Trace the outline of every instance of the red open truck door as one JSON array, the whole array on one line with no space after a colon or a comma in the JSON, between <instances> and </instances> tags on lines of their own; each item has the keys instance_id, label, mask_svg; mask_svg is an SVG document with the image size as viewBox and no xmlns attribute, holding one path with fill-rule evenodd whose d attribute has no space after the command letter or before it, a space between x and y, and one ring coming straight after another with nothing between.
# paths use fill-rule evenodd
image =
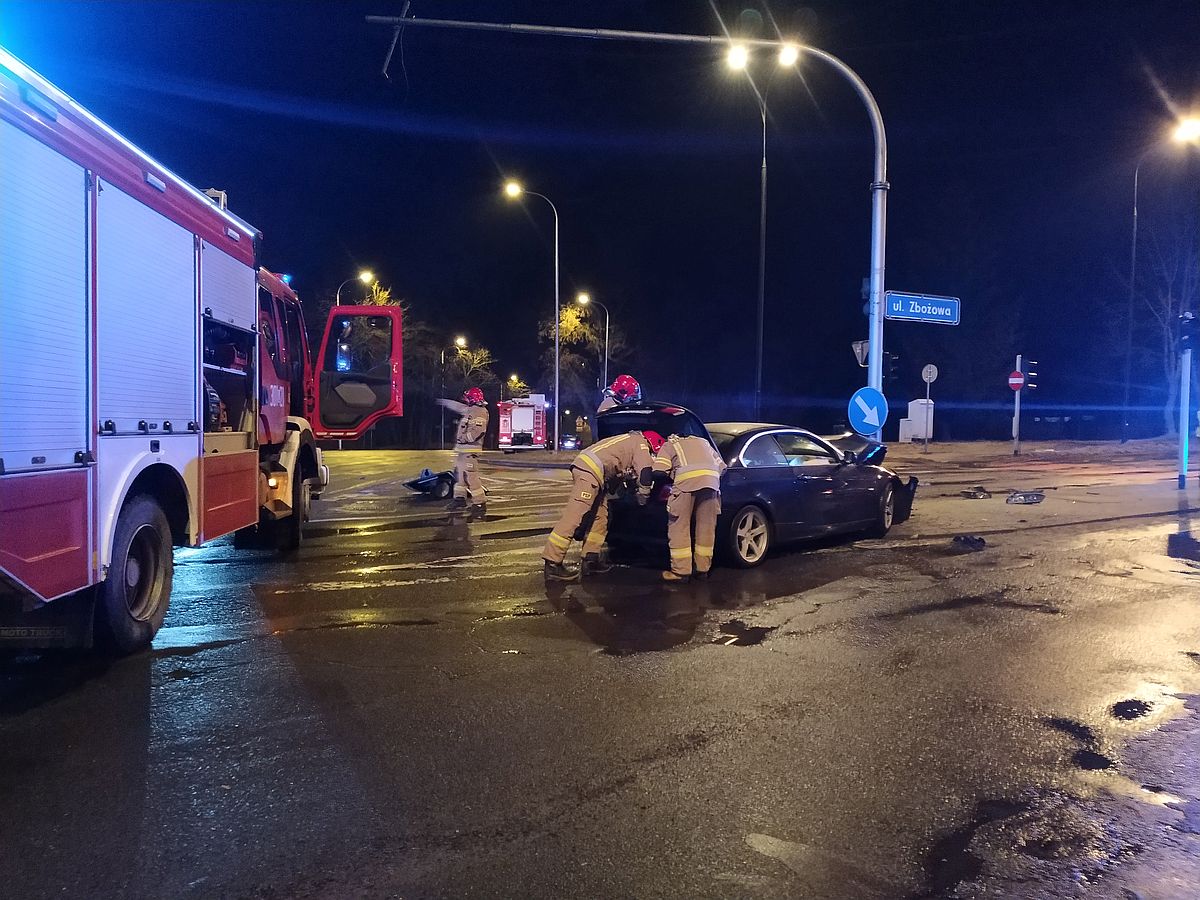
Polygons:
<instances>
[{"instance_id":1,"label":"red open truck door","mask_svg":"<svg viewBox=\"0 0 1200 900\"><path fill-rule=\"evenodd\" d=\"M330 312L319 352L313 367L313 430L317 437L327 439L358 439L382 417L402 415L402 333L401 310L396 307L357 306L335 306Z\"/></svg>"}]
</instances>

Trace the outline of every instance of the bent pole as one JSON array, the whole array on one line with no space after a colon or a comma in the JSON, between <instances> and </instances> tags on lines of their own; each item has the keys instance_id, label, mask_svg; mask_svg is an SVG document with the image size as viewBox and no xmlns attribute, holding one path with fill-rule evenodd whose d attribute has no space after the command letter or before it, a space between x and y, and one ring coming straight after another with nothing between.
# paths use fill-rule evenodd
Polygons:
<instances>
[{"instance_id":1,"label":"bent pole","mask_svg":"<svg viewBox=\"0 0 1200 900\"><path fill-rule=\"evenodd\" d=\"M883 327L884 313L884 281L886 250L886 194L888 190L886 134L881 112L873 95L861 77L843 61L828 52L796 42L761 39L737 39L737 43L753 48L779 48L789 44L796 47L800 52L824 61L850 83L867 109L874 138L874 166L872 183L871 244L869 278L868 385L882 392ZM424 18L366 16L367 23L398 28L411 26L604 40L693 45L728 46L733 40L726 35L705 35L506 23L496 23Z\"/></svg>"}]
</instances>

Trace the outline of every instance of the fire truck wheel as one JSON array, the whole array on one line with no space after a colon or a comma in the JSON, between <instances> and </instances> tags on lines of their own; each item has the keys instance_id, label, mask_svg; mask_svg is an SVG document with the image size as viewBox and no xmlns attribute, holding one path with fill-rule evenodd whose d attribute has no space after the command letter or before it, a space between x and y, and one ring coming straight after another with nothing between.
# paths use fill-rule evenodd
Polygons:
<instances>
[{"instance_id":1,"label":"fire truck wheel","mask_svg":"<svg viewBox=\"0 0 1200 900\"><path fill-rule=\"evenodd\" d=\"M98 587L96 617L97 637L100 644L120 654L128 654L147 646L162 624L168 607L173 577L173 554L170 527L165 515L156 501L149 496L139 495L127 500L117 520L112 557L107 578Z\"/></svg>"},{"instance_id":2,"label":"fire truck wheel","mask_svg":"<svg viewBox=\"0 0 1200 900\"><path fill-rule=\"evenodd\" d=\"M309 484L300 477L300 472L295 471L292 478L292 497L291 502L293 514L276 523L276 547L282 554L289 554L298 550L302 542L304 522L308 519L311 503L311 490Z\"/></svg>"}]
</instances>

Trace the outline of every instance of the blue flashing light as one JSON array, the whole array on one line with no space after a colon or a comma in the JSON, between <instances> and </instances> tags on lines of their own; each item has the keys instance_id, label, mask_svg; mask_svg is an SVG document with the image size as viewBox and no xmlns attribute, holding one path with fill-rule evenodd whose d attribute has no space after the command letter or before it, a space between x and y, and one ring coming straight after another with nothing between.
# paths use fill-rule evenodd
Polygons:
<instances>
[{"instance_id":1,"label":"blue flashing light","mask_svg":"<svg viewBox=\"0 0 1200 900\"><path fill-rule=\"evenodd\" d=\"M289 286L292 284L293 276L290 274L281 274L280 278L283 283Z\"/></svg>"}]
</instances>

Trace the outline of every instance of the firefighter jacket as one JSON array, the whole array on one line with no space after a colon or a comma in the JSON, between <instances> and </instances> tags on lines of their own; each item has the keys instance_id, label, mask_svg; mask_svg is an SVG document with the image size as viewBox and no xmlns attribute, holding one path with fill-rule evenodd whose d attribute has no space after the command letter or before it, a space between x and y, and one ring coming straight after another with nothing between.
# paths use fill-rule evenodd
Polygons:
<instances>
[{"instance_id":1,"label":"firefighter jacket","mask_svg":"<svg viewBox=\"0 0 1200 900\"><path fill-rule=\"evenodd\" d=\"M638 483L638 493L648 497L652 480L653 459L649 446L641 432L634 431L599 441L580 453L573 462L572 468L591 474L602 488L614 482L636 479Z\"/></svg>"},{"instance_id":2,"label":"firefighter jacket","mask_svg":"<svg viewBox=\"0 0 1200 900\"><path fill-rule=\"evenodd\" d=\"M455 439L455 449L459 451L477 451L482 449L484 437L487 429L490 417L486 407L467 404L447 399L439 399L438 403L459 416Z\"/></svg>"},{"instance_id":3,"label":"firefighter jacket","mask_svg":"<svg viewBox=\"0 0 1200 900\"><path fill-rule=\"evenodd\" d=\"M654 473L669 475L676 490L689 493L704 489L720 490L720 477L728 468L710 442L703 438L694 436L682 437L673 434L662 446L653 463Z\"/></svg>"}]
</instances>

